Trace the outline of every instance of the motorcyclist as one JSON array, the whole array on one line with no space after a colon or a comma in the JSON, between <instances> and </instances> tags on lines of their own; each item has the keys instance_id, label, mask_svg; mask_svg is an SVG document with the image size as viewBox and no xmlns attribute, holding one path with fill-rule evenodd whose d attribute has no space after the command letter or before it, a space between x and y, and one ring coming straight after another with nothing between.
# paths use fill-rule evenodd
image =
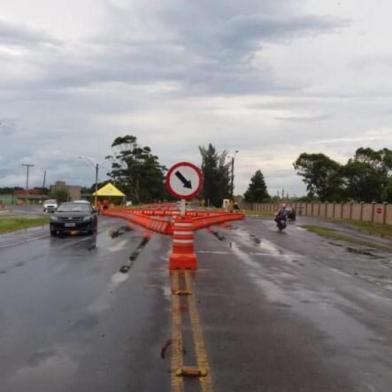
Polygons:
<instances>
[{"instance_id":1,"label":"motorcyclist","mask_svg":"<svg viewBox=\"0 0 392 392\"><path fill-rule=\"evenodd\" d=\"M276 222L280 230L284 229L286 227L287 217L287 205L284 203L283 203L275 215L274 221Z\"/></svg>"},{"instance_id":2,"label":"motorcyclist","mask_svg":"<svg viewBox=\"0 0 392 392\"><path fill-rule=\"evenodd\" d=\"M287 206L284 202L276 213L275 216L275 221L279 220L278 219L278 218L286 220L287 218L288 211L287 210Z\"/></svg>"}]
</instances>

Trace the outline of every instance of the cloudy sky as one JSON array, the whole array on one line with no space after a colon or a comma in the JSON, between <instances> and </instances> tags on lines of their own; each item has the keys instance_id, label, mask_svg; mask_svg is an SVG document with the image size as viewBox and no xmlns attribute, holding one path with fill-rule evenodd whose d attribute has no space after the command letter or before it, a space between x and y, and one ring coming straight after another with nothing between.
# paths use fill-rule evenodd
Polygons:
<instances>
[{"instance_id":1,"label":"cloudy sky","mask_svg":"<svg viewBox=\"0 0 392 392\"><path fill-rule=\"evenodd\" d=\"M271 195L283 188L291 194L303 195L304 187L291 165L301 152L323 152L343 163L359 146L391 147L392 139L392 22L392 3L387 0L283 0L199 0L195 1L95 0L1 0L0 14L0 186L24 185L26 175L21 163L33 163L32 185L42 185L43 169L47 170L49 183L62 179L73 184L87 185L93 182L94 170L87 162L78 158L81 154L99 162L110 152L110 145L115 137L129 133L137 136L141 144L151 146L164 165L169 166L179 160L200 161L198 146L212 143L220 150L239 151L236 161L236 193L245 191L251 175L257 169L263 170Z\"/></svg>"}]
</instances>

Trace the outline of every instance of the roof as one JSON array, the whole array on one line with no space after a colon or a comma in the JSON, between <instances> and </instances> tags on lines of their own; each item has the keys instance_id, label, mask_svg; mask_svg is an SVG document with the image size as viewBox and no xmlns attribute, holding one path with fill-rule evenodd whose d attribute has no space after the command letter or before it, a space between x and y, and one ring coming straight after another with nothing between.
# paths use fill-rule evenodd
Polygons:
<instances>
[{"instance_id":1,"label":"roof","mask_svg":"<svg viewBox=\"0 0 392 392\"><path fill-rule=\"evenodd\" d=\"M106 197L113 196L123 197L126 195L123 193L114 186L113 184L109 183L105 185L96 192L93 193L93 196L108 196Z\"/></svg>"}]
</instances>

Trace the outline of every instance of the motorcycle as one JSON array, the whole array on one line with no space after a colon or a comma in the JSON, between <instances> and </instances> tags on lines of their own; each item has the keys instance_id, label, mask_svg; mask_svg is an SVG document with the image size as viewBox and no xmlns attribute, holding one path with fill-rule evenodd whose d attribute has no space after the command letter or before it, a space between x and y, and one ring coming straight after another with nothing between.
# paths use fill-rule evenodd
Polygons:
<instances>
[{"instance_id":1,"label":"motorcycle","mask_svg":"<svg viewBox=\"0 0 392 392\"><path fill-rule=\"evenodd\" d=\"M296 213L294 209L290 209L287 214L288 223L294 223L296 220Z\"/></svg>"},{"instance_id":2,"label":"motorcycle","mask_svg":"<svg viewBox=\"0 0 392 392\"><path fill-rule=\"evenodd\" d=\"M280 231L284 230L287 226L287 218L285 214L281 213L275 217L275 221L279 230Z\"/></svg>"}]
</instances>

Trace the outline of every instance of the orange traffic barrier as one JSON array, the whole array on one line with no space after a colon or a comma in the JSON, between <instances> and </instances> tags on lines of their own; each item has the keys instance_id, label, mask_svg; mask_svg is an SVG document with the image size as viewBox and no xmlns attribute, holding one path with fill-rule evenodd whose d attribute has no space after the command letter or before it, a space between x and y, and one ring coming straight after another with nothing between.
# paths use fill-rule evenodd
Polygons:
<instances>
[{"instance_id":1,"label":"orange traffic barrier","mask_svg":"<svg viewBox=\"0 0 392 392\"><path fill-rule=\"evenodd\" d=\"M196 256L194 252L194 239L193 224L191 219L184 217L177 217L174 222L173 227L173 236L172 253L169 260L169 269L173 270L176 269L187 269L196 270L197 266L197 261Z\"/></svg>"},{"instance_id":2,"label":"orange traffic barrier","mask_svg":"<svg viewBox=\"0 0 392 392\"><path fill-rule=\"evenodd\" d=\"M133 223L143 227L149 230L157 232L163 234L171 234L172 230L172 226L170 221L161 218L157 218L136 213L131 210L127 210L119 208L112 208L103 211L103 215L121 218L125 219Z\"/></svg>"},{"instance_id":3,"label":"orange traffic barrier","mask_svg":"<svg viewBox=\"0 0 392 392\"><path fill-rule=\"evenodd\" d=\"M239 213L216 212L197 210L187 211L184 217L179 215L180 213L176 206L166 205L151 205L138 209L112 208L103 210L103 215L122 218L145 228L150 231L168 235L173 234L172 253L169 259L169 269L187 269L196 270L197 266L197 261L194 249L194 231L200 229L212 226L226 224L230 221L241 220L245 218L245 214Z\"/></svg>"}]
</instances>

